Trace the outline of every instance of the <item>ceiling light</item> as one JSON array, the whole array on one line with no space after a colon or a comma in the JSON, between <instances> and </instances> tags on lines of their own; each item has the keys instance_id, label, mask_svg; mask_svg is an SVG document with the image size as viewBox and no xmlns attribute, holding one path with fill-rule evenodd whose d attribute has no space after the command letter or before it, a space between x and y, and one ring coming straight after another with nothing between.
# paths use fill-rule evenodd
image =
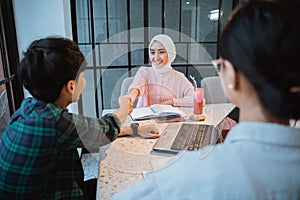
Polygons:
<instances>
[{"instance_id":1,"label":"ceiling light","mask_svg":"<svg viewBox=\"0 0 300 200\"><path fill-rule=\"evenodd\" d=\"M208 16L208 18L212 21L217 21L219 18L219 9L217 9L210 11L210 14ZM223 12L222 10L221 13L220 18L222 16Z\"/></svg>"}]
</instances>

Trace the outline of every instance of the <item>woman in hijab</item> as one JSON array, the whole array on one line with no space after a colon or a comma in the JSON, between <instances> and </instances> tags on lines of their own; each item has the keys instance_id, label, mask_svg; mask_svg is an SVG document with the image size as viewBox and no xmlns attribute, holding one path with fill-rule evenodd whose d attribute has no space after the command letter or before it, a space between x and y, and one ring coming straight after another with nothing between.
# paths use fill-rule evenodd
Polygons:
<instances>
[{"instance_id":1,"label":"woman in hijab","mask_svg":"<svg viewBox=\"0 0 300 200\"><path fill-rule=\"evenodd\" d=\"M153 67L146 67L142 66L137 72L133 82L130 86L128 90L128 94L130 97L133 104L138 97L137 107L142 107L149 106L153 104L168 104L174 106L193 106L193 86L185 76L184 74L172 68L171 63L175 60L176 54L176 49L173 41L168 35L160 34L153 37L149 45L149 57Z\"/></svg>"}]
</instances>

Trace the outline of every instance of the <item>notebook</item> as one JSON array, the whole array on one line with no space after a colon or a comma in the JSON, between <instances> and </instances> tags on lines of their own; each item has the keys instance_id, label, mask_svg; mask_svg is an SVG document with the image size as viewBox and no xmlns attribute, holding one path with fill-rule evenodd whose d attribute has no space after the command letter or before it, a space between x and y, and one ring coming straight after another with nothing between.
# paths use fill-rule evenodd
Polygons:
<instances>
[{"instance_id":1,"label":"notebook","mask_svg":"<svg viewBox=\"0 0 300 200\"><path fill-rule=\"evenodd\" d=\"M156 119L159 121L164 121L178 118L184 116L185 116L184 112L179 109L178 107L174 107L170 105L156 104L154 104L149 107L145 107L137 108L133 109L133 111L130 115L132 119L132 120L137 121L143 120Z\"/></svg>"},{"instance_id":2,"label":"notebook","mask_svg":"<svg viewBox=\"0 0 300 200\"><path fill-rule=\"evenodd\" d=\"M201 124L181 123L169 123L163 131L160 137L156 142L153 147L153 151L157 153L177 154L179 151L186 150L193 150L202 148L204 146L211 144L215 144L217 140L218 136L218 132L219 130L212 125Z\"/></svg>"}]
</instances>

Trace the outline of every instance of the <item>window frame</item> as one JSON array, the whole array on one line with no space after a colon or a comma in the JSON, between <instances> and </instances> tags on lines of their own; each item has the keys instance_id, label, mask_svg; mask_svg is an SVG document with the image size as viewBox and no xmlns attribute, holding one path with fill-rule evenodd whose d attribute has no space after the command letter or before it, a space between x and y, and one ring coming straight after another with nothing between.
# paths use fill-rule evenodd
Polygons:
<instances>
[{"instance_id":1,"label":"window frame","mask_svg":"<svg viewBox=\"0 0 300 200\"><path fill-rule=\"evenodd\" d=\"M24 98L24 94L22 85L20 81L17 76L17 69L19 62L19 53L17 43L16 31L15 24L13 6L12 1L0 1L0 24L1 28L0 35L0 42L1 56L3 72L3 76L4 78L0 80L0 86L5 84L5 90L6 88L8 101L10 116L20 107L21 103Z\"/></svg>"},{"instance_id":2,"label":"window frame","mask_svg":"<svg viewBox=\"0 0 300 200\"><path fill-rule=\"evenodd\" d=\"M132 63L131 54L131 45L135 43L130 40L130 32L128 32L127 38L127 43L131 43L128 46L128 58L127 60L128 64L123 66L121 64L120 66L112 65L108 66L96 64L96 55L94 55L94 50L92 56L93 64L86 69L94 71L94 88L98 88L97 79L99 79L100 85L100 90L96 89L95 94L95 103L96 117L99 117L101 113L101 109L105 109L104 95L103 84L103 79L101 75L100 78L97 78L97 74L102 74L102 71L106 69L121 69L126 68L128 77L133 75L132 73L132 69L137 68L138 66ZM76 0L70 0L73 38L80 46L85 46L86 49L90 48L93 49L100 43L96 41L95 34L93 5L95 0L87 0L82 4L82 1L80 1L81 4L86 6L84 11L88 14L85 16L89 21L86 26L89 28L88 33L88 39L83 42L79 41L79 34L77 18L77 9ZM143 0L143 17L144 27L149 27L149 20L148 5L152 2L148 0ZM218 52L218 42L220 35L223 20L218 20L217 25L217 42L199 42L200 44L215 45L216 52L215 53L217 58ZM109 31L109 15L108 0L104 0L103 5L107 6L106 7L105 14L106 18L103 20L106 24L105 29L107 38L109 39L110 32ZM130 13L130 7L131 1L129 0L124 1L126 5L126 13L127 21L126 26L129 31L131 26ZM190 64L186 63L171 63L174 68L186 67L184 73L188 78ZM144 47L148 47L149 37L149 33L146 31L144 31ZM78 103L78 112L82 114L84 109L83 102L81 98ZM144 48L144 64L149 63L148 52L147 48ZM164 16L165 2L167 0L161 0L162 9L161 10L161 16ZM165 23L164 17L162 17L160 22L162 30L162 33L164 33ZM239 0L232 0L232 10L239 2ZM219 3L219 10L222 10L223 0L217 0ZM179 17L179 32L181 31L181 27L182 19L181 21L181 14ZM183 0L180 0L180 14L181 12ZM196 8L199 3L202 0L196 0ZM99 101L101 101L101 107L100 105ZM220 19L220 13L218 18ZM123 44L121 42L117 44ZM195 65L200 67L201 65ZM108 39L108 43L110 42ZM197 19L197 12L196 17Z\"/></svg>"}]
</instances>

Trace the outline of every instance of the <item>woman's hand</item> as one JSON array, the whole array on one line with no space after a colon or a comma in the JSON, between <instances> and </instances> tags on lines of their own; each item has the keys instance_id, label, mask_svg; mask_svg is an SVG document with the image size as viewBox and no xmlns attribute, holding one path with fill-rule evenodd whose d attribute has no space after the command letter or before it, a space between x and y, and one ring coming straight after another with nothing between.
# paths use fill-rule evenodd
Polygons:
<instances>
[{"instance_id":1,"label":"woman's hand","mask_svg":"<svg viewBox=\"0 0 300 200\"><path fill-rule=\"evenodd\" d=\"M160 137L159 131L155 125L153 124L145 124L147 125L143 125L138 128L138 135L142 137L152 139Z\"/></svg>"},{"instance_id":2,"label":"woman's hand","mask_svg":"<svg viewBox=\"0 0 300 200\"><path fill-rule=\"evenodd\" d=\"M136 88L131 89L128 93L128 95L131 100L131 106L133 106L136 100L139 96L139 90Z\"/></svg>"}]
</instances>

